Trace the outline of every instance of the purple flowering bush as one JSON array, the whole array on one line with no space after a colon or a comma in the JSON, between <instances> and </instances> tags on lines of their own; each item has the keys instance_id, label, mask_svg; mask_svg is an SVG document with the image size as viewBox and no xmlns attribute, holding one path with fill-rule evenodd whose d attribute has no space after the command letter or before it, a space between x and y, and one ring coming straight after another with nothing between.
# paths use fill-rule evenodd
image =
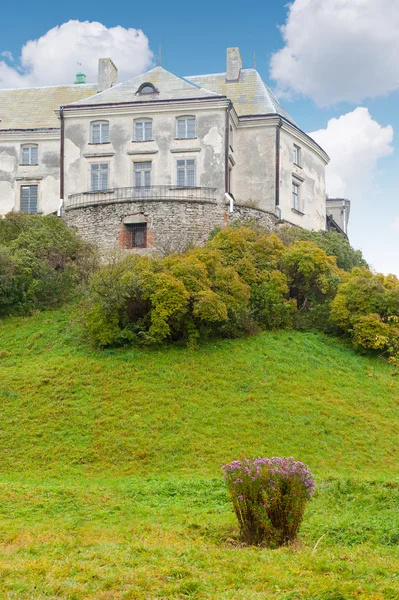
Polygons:
<instances>
[{"instance_id":1,"label":"purple flowering bush","mask_svg":"<svg viewBox=\"0 0 399 600\"><path fill-rule=\"evenodd\" d=\"M276 547L292 542L296 538L304 513L306 501L312 497L315 487L314 478L307 465L292 458L258 458L235 461L222 467L238 521L242 540L249 545Z\"/></svg>"}]
</instances>

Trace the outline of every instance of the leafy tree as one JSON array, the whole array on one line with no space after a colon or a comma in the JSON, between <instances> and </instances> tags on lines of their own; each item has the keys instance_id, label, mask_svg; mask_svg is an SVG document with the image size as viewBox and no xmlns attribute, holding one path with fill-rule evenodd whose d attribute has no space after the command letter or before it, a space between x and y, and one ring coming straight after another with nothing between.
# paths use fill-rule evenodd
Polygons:
<instances>
[{"instance_id":1,"label":"leafy tree","mask_svg":"<svg viewBox=\"0 0 399 600\"><path fill-rule=\"evenodd\" d=\"M94 248L81 240L75 231L67 227L64 221L54 216L29 215L21 213L10 213L0 220L0 315L23 312L55 306L73 297L81 283L85 281L97 263Z\"/></svg>"},{"instance_id":2,"label":"leafy tree","mask_svg":"<svg viewBox=\"0 0 399 600\"><path fill-rule=\"evenodd\" d=\"M319 303L331 299L334 295L340 279L340 272L336 264L335 258L327 255L325 251L317 247L314 243L305 241L299 241L286 248L281 258L281 267L287 278L289 290L289 296L297 301L297 305L299 309L304 309L316 303Z\"/></svg>"},{"instance_id":3,"label":"leafy tree","mask_svg":"<svg viewBox=\"0 0 399 600\"><path fill-rule=\"evenodd\" d=\"M339 268L350 272L355 267L364 267L368 268L368 264L363 257L362 252L353 248L347 238L335 231L320 231L316 232L288 226L285 226L278 230L277 234L284 244L288 246L298 241L309 241L325 251L327 255L335 257Z\"/></svg>"}]
</instances>

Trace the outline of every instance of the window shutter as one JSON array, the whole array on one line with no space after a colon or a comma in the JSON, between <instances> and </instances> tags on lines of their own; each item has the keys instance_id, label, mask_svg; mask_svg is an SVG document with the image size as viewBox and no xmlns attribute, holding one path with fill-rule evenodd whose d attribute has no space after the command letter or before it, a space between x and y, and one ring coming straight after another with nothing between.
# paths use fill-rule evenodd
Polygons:
<instances>
[{"instance_id":1,"label":"window shutter","mask_svg":"<svg viewBox=\"0 0 399 600\"><path fill-rule=\"evenodd\" d=\"M31 149L31 160L30 164L35 165L39 164L38 163L38 147L36 146L32 146Z\"/></svg>"},{"instance_id":2,"label":"window shutter","mask_svg":"<svg viewBox=\"0 0 399 600\"><path fill-rule=\"evenodd\" d=\"M187 119L187 138L195 138L195 119L193 118L189 118L191 119Z\"/></svg>"},{"instance_id":3,"label":"window shutter","mask_svg":"<svg viewBox=\"0 0 399 600\"><path fill-rule=\"evenodd\" d=\"M28 214L33 214L37 213L38 189L38 185L32 185L30 186L22 186L21 189L20 208L21 212L30 213Z\"/></svg>"},{"instance_id":4,"label":"window shutter","mask_svg":"<svg viewBox=\"0 0 399 600\"><path fill-rule=\"evenodd\" d=\"M144 133L143 128L143 122L140 121L135 123L135 140L138 141L142 141L144 140L143 133Z\"/></svg>"},{"instance_id":5,"label":"window shutter","mask_svg":"<svg viewBox=\"0 0 399 600\"><path fill-rule=\"evenodd\" d=\"M152 121L147 121L144 123L145 127L145 134L144 139L148 141L148 140L152 140Z\"/></svg>"},{"instance_id":6,"label":"window shutter","mask_svg":"<svg viewBox=\"0 0 399 600\"><path fill-rule=\"evenodd\" d=\"M92 143L95 144L100 143L101 139L100 124L98 123L94 123L96 124L92 124Z\"/></svg>"},{"instance_id":7,"label":"window shutter","mask_svg":"<svg viewBox=\"0 0 399 600\"><path fill-rule=\"evenodd\" d=\"M96 170L97 165L91 165L91 191L97 191L98 189L98 173L97 168Z\"/></svg>"},{"instance_id":8,"label":"window shutter","mask_svg":"<svg viewBox=\"0 0 399 600\"><path fill-rule=\"evenodd\" d=\"M21 161L23 165L28 165L29 163L30 151L29 147L23 147L22 150L22 159Z\"/></svg>"},{"instance_id":9,"label":"window shutter","mask_svg":"<svg viewBox=\"0 0 399 600\"><path fill-rule=\"evenodd\" d=\"M100 175L101 175L100 185L100 189L103 190L107 190L108 188L108 165L107 165L102 164L101 167Z\"/></svg>"},{"instance_id":10,"label":"window shutter","mask_svg":"<svg viewBox=\"0 0 399 600\"><path fill-rule=\"evenodd\" d=\"M145 170L144 173L144 184L146 187L150 187L151 183L151 179L150 174L151 176L150 170Z\"/></svg>"},{"instance_id":11,"label":"window shutter","mask_svg":"<svg viewBox=\"0 0 399 600\"><path fill-rule=\"evenodd\" d=\"M185 183L185 161L183 160L177 160L177 186L182 187L184 187Z\"/></svg>"},{"instance_id":12,"label":"window shutter","mask_svg":"<svg viewBox=\"0 0 399 600\"><path fill-rule=\"evenodd\" d=\"M184 119L178 119L177 124L177 137L180 138L185 138L186 136L186 129L185 124L186 126L186 120Z\"/></svg>"},{"instance_id":13,"label":"window shutter","mask_svg":"<svg viewBox=\"0 0 399 600\"><path fill-rule=\"evenodd\" d=\"M194 160L187 160L186 163L186 185L189 187L194 187L195 185L195 164Z\"/></svg>"},{"instance_id":14,"label":"window shutter","mask_svg":"<svg viewBox=\"0 0 399 600\"><path fill-rule=\"evenodd\" d=\"M33 185L31 186L30 187L30 213L32 214L37 213L38 190L38 185Z\"/></svg>"},{"instance_id":15,"label":"window shutter","mask_svg":"<svg viewBox=\"0 0 399 600\"><path fill-rule=\"evenodd\" d=\"M21 187L21 197L20 208L21 212L29 213L29 198L30 196L29 191L29 187L27 186L23 186L25 187Z\"/></svg>"},{"instance_id":16,"label":"window shutter","mask_svg":"<svg viewBox=\"0 0 399 600\"><path fill-rule=\"evenodd\" d=\"M102 131L101 142L104 143L108 143L109 141L109 124L110 123L106 122L102 124Z\"/></svg>"}]
</instances>

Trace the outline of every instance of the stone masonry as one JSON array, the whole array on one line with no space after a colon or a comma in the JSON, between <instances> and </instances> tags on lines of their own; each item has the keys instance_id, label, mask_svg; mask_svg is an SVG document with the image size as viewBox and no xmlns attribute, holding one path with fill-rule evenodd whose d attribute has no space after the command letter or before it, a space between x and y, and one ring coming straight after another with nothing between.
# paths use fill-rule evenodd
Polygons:
<instances>
[{"instance_id":1,"label":"stone masonry","mask_svg":"<svg viewBox=\"0 0 399 600\"><path fill-rule=\"evenodd\" d=\"M98 204L84 207L70 208L65 211L64 218L69 225L77 228L84 239L97 245L103 255L107 255L117 248L125 248L124 221L130 217L140 216L147 224L147 247L139 252L158 252L162 254L183 250L193 245L200 245L206 242L211 231L216 227L225 227L229 221L240 220L254 220L261 225L270 229L274 229L278 220L274 214L256 208L245 206L236 206L233 213L228 213L228 207L216 202L208 201L196 202L172 200L153 201L155 200L131 200L124 202Z\"/></svg>"}]
</instances>

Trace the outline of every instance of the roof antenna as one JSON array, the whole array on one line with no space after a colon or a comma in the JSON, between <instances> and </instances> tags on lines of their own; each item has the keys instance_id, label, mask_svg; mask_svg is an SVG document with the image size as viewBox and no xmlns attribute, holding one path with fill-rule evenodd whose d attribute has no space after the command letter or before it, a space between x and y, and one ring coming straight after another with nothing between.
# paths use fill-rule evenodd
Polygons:
<instances>
[{"instance_id":1,"label":"roof antenna","mask_svg":"<svg viewBox=\"0 0 399 600\"><path fill-rule=\"evenodd\" d=\"M162 67L162 45L160 42L158 57L158 66Z\"/></svg>"},{"instance_id":2,"label":"roof antenna","mask_svg":"<svg viewBox=\"0 0 399 600\"><path fill-rule=\"evenodd\" d=\"M254 51L253 62L253 68L256 69L256 51Z\"/></svg>"}]
</instances>

